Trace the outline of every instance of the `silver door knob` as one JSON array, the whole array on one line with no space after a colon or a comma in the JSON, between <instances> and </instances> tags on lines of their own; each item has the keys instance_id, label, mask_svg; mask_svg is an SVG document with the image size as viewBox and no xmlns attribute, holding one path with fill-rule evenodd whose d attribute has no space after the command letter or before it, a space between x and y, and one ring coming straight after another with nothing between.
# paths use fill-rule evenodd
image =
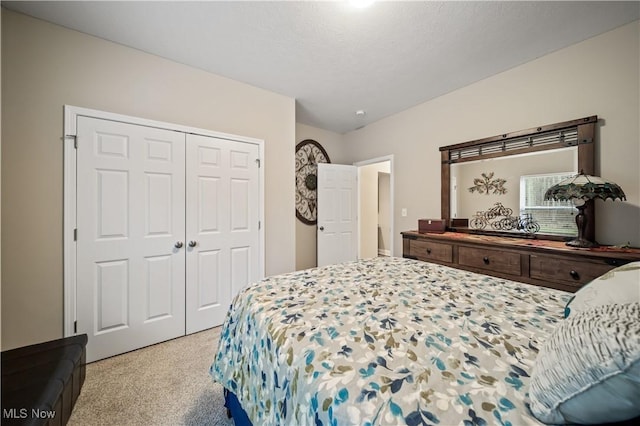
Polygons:
<instances>
[{"instance_id":1,"label":"silver door knob","mask_svg":"<svg viewBox=\"0 0 640 426\"><path fill-rule=\"evenodd\" d=\"M197 245L197 242L192 240L193 241L189 241L188 246L193 248L194 247Z\"/></svg>"},{"instance_id":2,"label":"silver door knob","mask_svg":"<svg viewBox=\"0 0 640 426\"><path fill-rule=\"evenodd\" d=\"M324 231L324 227L322 226L320 226L319 229L320 231Z\"/></svg>"},{"instance_id":3,"label":"silver door knob","mask_svg":"<svg viewBox=\"0 0 640 426\"><path fill-rule=\"evenodd\" d=\"M183 247L183 242L179 241L174 244L174 247L179 249Z\"/></svg>"}]
</instances>

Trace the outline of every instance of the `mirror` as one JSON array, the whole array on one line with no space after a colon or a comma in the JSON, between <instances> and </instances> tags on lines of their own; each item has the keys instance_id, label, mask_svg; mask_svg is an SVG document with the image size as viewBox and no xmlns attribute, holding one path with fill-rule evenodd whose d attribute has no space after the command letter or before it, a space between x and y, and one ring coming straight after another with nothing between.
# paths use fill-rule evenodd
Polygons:
<instances>
[{"instance_id":1,"label":"mirror","mask_svg":"<svg viewBox=\"0 0 640 426\"><path fill-rule=\"evenodd\" d=\"M452 164L450 173L451 185L450 203L451 207L451 218L466 218L470 220L469 227L473 229L521 233L535 233L573 237L578 236L575 221L577 210L571 202L544 201L544 194L546 189L559 182L578 173L578 151L576 146L551 150Z\"/></svg>"},{"instance_id":2,"label":"mirror","mask_svg":"<svg viewBox=\"0 0 640 426\"><path fill-rule=\"evenodd\" d=\"M448 221L450 231L563 240L575 237L578 233L574 218L578 211L571 202L544 201L544 193L549 187L583 170L587 173L593 173L593 137L597 116L544 126L440 148L442 156L442 217ZM589 231L595 234L593 205L587 207L589 214Z\"/></svg>"}]
</instances>

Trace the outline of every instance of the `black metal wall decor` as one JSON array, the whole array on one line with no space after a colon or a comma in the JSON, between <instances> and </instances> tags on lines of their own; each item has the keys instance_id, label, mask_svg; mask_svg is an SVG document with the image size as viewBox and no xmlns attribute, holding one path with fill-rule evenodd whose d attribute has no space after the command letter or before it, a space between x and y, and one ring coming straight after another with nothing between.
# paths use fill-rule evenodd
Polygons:
<instances>
[{"instance_id":1,"label":"black metal wall decor","mask_svg":"<svg viewBox=\"0 0 640 426\"><path fill-rule=\"evenodd\" d=\"M530 234L536 233L540 230L540 226L538 222L534 220L530 213L527 213L522 216L512 216L514 210L504 206L498 202L493 207L486 211L478 211L474 217L469 222L470 227L476 229L484 229L488 226L492 229L498 231L511 231L515 230L524 232Z\"/></svg>"},{"instance_id":2,"label":"black metal wall decor","mask_svg":"<svg viewBox=\"0 0 640 426\"><path fill-rule=\"evenodd\" d=\"M494 194L501 195L506 194L507 190L504 186L506 182L506 179L498 178L494 178L494 172L485 173L481 173L481 178L474 178L473 182L474 186L468 188L468 191L472 193L478 192L480 194L485 194L489 196L490 192Z\"/></svg>"},{"instance_id":3,"label":"black metal wall decor","mask_svg":"<svg viewBox=\"0 0 640 426\"><path fill-rule=\"evenodd\" d=\"M306 139L297 144L295 155L295 165L296 187L295 197L296 215L299 220L308 225L313 225L317 223L317 167L318 163L329 163L331 162L326 151L316 140Z\"/></svg>"}]
</instances>

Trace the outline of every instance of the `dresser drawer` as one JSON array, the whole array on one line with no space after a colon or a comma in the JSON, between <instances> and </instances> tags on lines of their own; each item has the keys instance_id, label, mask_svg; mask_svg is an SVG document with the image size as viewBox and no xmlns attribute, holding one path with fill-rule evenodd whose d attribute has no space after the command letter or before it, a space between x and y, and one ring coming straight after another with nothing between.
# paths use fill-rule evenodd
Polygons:
<instances>
[{"instance_id":1,"label":"dresser drawer","mask_svg":"<svg viewBox=\"0 0 640 426\"><path fill-rule=\"evenodd\" d=\"M551 281L562 281L573 285L580 286L585 284L605 273L614 267L603 262L599 263L595 261L582 261L571 259L554 258L546 256L534 255L530 255L530 277L536 279Z\"/></svg>"},{"instance_id":2,"label":"dresser drawer","mask_svg":"<svg viewBox=\"0 0 640 426\"><path fill-rule=\"evenodd\" d=\"M451 263L453 260L452 249L452 245L421 240L411 240L409 246L410 256L415 256L418 260L427 261L431 260Z\"/></svg>"},{"instance_id":3,"label":"dresser drawer","mask_svg":"<svg viewBox=\"0 0 640 426\"><path fill-rule=\"evenodd\" d=\"M465 266L472 267L494 272L519 276L521 275L521 255L517 253L489 249L460 246L458 249L458 264Z\"/></svg>"}]
</instances>

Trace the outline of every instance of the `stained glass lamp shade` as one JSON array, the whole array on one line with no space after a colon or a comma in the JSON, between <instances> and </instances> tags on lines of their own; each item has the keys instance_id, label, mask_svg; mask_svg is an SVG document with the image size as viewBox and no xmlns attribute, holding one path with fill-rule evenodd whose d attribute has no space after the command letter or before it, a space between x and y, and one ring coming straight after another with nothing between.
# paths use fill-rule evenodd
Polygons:
<instances>
[{"instance_id":1,"label":"stained glass lamp shade","mask_svg":"<svg viewBox=\"0 0 640 426\"><path fill-rule=\"evenodd\" d=\"M588 201L599 198L603 200L612 199L626 200L626 196L620 186L612 182L606 181L599 177L587 175L582 172L570 178L566 179L551 187L545 193L544 200L550 200L563 201L584 200L584 203L575 206L580 211L576 217L576 223L578 230L578 237L566 243L568 246L585 248L598 246L596 242L590 241L584 238L585 231L587 224L587 217L583 214Z\"/></svg>"}]
</instances>

